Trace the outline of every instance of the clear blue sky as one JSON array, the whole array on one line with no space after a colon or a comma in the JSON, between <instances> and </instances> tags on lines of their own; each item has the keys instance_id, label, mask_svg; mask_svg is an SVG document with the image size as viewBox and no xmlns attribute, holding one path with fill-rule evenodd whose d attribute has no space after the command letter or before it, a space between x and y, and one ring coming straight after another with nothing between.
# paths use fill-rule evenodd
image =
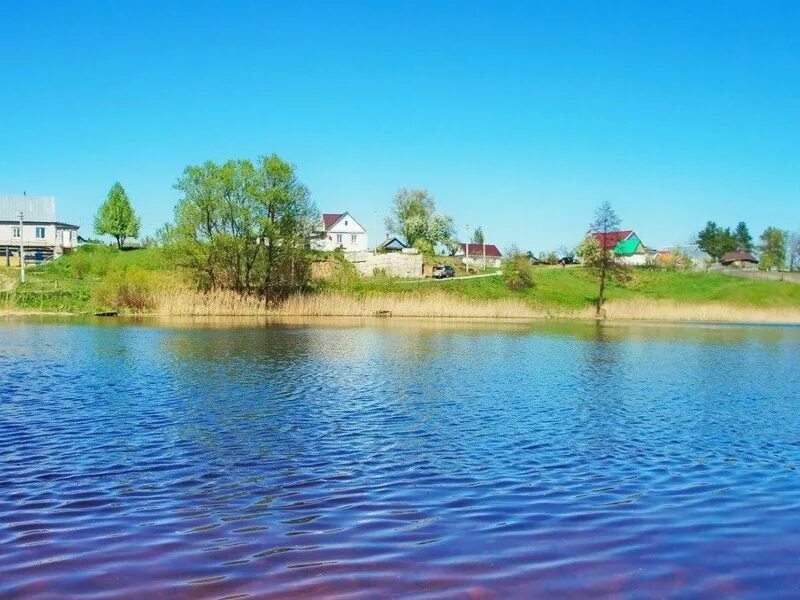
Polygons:
<instances>
[{"instance_id":1,"label":"clear blue sky","mask_svg":"<svg viewBox=\"0 0 800 600\"><path fill-rule=\"evenodd\" d=\"M0 0L3 27L0 37L0 192L56 195L60 219L81 224L84 235L91 232L92 216L115 179L124 184L150 234L171 216L177 196L171 186L185 165L275 152L294 163L322 212L349 211L372 230L377 209L381 223L395 191L402 186L428 188L460 227L482 225L489 241L539 251L578 241L598 204L606 199L649 246L661 247L688 240L709 218L728 226L745 219L756 236L767 225L800 230L800 3L793 1L579 2L188 2L55 2Z\"/></svg>"}]
</instances>

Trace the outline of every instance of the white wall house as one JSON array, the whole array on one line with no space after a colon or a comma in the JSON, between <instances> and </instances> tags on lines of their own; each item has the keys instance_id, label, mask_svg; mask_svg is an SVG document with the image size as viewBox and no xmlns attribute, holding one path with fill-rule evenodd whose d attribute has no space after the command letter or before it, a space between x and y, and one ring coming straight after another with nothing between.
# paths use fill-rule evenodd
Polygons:
<instances>
[{"instance_id":1,"label":"white wall house","mask_svg":"<svg viewBox=\"0 0 800 600\"><path fill-rule=\"evenodd\" d=\"M19 257L20 241L24 249L26 262L40 262L70 251L78 246L78 226L63 223L56 220L55 198L50 196L0 195L0 261L6 265L11 257ZM20 229L19 214L23 214L23 224Z\"/></svg>"},{"instance_id":2,"label":"white wall house","mask_svg":"<svg viewBox=\"0 0 800 600\"><path fill-rule=\"evenodd\" d=\"M322 215L322 220L315 229L315 235L311 241L311 248L315 250L332 251L340 248L347 252L367 251L368 247L367 231L348 212L339 214L327 213Z\"/></svg>"},{"instance_id":3,"label":"white wall house","mask_svg":"<svg viewBox=\"0 0 800 600\"><path fill-rule=\"evenodd\" d=\"M499 268L502 263L502 254L496 245L490 244L459 243L457 248L453 256L462 258L462 262L467 266L471 268L482 268L486 267L493 268Z\"/></svg>"}]
</instances>

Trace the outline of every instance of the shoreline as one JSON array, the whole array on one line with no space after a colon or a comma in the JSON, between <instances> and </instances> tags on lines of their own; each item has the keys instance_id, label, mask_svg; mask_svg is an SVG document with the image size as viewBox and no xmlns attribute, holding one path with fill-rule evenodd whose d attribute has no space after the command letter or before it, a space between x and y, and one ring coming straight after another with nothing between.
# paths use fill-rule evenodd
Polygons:
<instances>
[{"instance_id":1,"label":"shoreline","mask_svg":"<svg viewBox=\"0 0 800 600\"><path fill-rule=\"evenodd\" d=\"M605 307L606 317L597 319L593 307L575 311L552 306L548 309L529 307L528 314L509 314L503 310L485 310L496 302L489 301L476 304L480 308L472 313L466 303L459 303L453 311L424 311L424 305L416 304L415 310L381 313L384 309L372 310L372 302L358 302L361 310L340 310L335 309L317 310L293 310L289 307L252 311L214 310L195 310L191 311L157 310L142 312L121 312L113 317L91 313L13 309L0 309L0 318L51 317L74 319L88 318L108 321L136 319L150 320L201 321L205 319L231 322L238 321L302 320L349 319L380 322L401 321L433 321L518 324L544 322L558 323L647 324L756 325L794 326L800 325L800 307L782 307L768 308L735 306L711 303L699 304L682 304L671 301L623 302L608 302Z\"/></svg>"}]
</instances>

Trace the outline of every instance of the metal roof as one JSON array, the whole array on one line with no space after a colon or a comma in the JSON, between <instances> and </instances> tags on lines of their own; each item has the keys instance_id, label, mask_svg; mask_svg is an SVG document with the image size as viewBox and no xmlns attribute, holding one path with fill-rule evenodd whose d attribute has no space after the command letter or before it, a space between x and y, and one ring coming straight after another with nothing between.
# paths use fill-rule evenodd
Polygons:
<instances>
[{"instance_id":1,"label":"metal roof","mask_svg":"<svg viewBox=\"0 0 800 600\"><path fill-rule=\"evenodd\" d=\"M24 216L24 220L30 222L55 222L55 197L51 196L35 196L7 194L7 195L0 194L0 221L18 221L20 211Z\"/></svg>"}]
</instances>

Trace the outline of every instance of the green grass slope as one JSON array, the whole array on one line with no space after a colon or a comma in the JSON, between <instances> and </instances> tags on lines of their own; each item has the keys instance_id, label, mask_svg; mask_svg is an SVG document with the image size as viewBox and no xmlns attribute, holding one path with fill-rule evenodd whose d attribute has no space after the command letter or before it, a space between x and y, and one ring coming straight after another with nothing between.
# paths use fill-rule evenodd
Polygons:
<instances>
[{"instance_id":1,"label":"green grass slope","mask_svg":"<svg viewBox=\"0 0 800 600\"><path fill-rule=\"evenodd\" d=\"M0 292L0 309L51 312L90 313L104 308L102 291L110 282L135 281L151 275L169 283L183 278L179 268L158 248L122 251L103 246L88 246L43 266L28 269L28 283L17 286L11 291ZM437 291L467 299L484 300L515 298L539 306L569 309L582 309L592 304L597 294L597 282L581 267L540 267L535 270L535 287L524 291L513 292L507 289L499 276L461 280L457 278L440 282L429 280L411 282L386 277L360 278L351 270L347 275L315 286L314 291L336 291L358 295L387 294L415 294ZM611 283L607 289L607 299L612 300L643 298L689 303L721 303L762 308L800 306L800 285L786 282L743 279L715 273L666 271L646 269L632 269L632 279L624 286ZM13 281L18 275L17 269L2 269L0 275L5 282Z\"/></svg>"}]
</instances>

